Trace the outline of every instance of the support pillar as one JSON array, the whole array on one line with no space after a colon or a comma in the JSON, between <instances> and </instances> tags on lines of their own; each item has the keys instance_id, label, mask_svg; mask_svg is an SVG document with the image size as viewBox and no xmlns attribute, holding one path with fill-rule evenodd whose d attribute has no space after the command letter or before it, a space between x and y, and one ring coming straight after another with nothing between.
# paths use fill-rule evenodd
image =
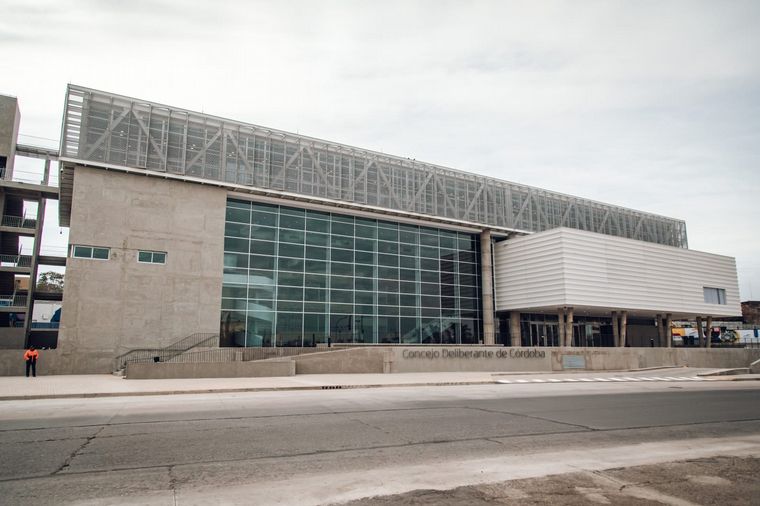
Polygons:
<instances>
[{"instance_id":1,"label":"support pillar","mask_svg":"<svg viewBox=\"0 0 760 506\"><path fill-rule=\"evenodd\" d=\"M522 343L521 334L520 317L520 313L516 311L512 311L510 314L510 326L511 346L515 347L519 347Z\"/></svg>"},{"instance_id":2,"label":"support pillar","mask_svg":"<svg viewBox=\"0 0 760 506\"><path fill-rule=\"evenodd\" d=\"M561 307L558 311L558 345L561 347L565 346L565 310Z\"/></svg>"},{"instance_id":3,"label":"support pillar","mask_svg":"<svg viewBox=\"0 0 760 506\"><path fill-rule=\"evenodd\" d=\"M620 333L619 331L620 337L620 347L626 347L627 331L627 311L622 311L620 314Z\"/></svg>"},{"instance_id":4,"label":"support pillar","mask_svg":"<svg viewBox=\"0 0 760 506\"><path fill-rule=\"evenodd\" d=\"M707 316L706 321L706 348L711 348L712 332L712 316Z\"/></svg>"},{"instance_id":5,"label":"support pillar","mask_svg":"<svg viewBox=\"0 0 760 506\"><path fill-rule=\"evenodd\" d=\"M619 321L617 312L613 311L611 314L612 325L614 341L614 346L619 348L620 344Z\"/></svg>"},{"instance_id":6,"label":"support pillar","mask_svg":"<svg viewBox=\"0 0 760 506\"><path fill-rule=\"evenodd\" d=\"M567 308L565 334L566 342L566 346L571 347L574 345L572 344L573 338L573 308Z\"/></svg>"},{"instance_id":7,"label":"support pillar","mask_svg":"<svg viewBox=\"0 0 760 506\"><path fill-rule=\"evenodd\" d=\"M656 317L656 321L658 333L658 346L663 348L665 340L664 337L663 319L661 314L657 314Z\"/></svg>"},{"instance_id":8,"label":"support pillar","mask_svg":"<svg viewBox=\"0 0 760 506\"><path fill-rule=\"evenodd\" d=\"M665 336L668 348L672 348L672 331L671 327L672 319L672 315L668 312L665 319L664 328Z\"/></svg>"},{"instance_id":9,"label":"support pillar","mask_svg":"<svg viewBox=\"0 0 760 506\"><path fill-rule=\"evenodd\" d=\"M698 348L699 346L701 348L705 346L704 335L704 330L702 324L702 317L697 315L696 319L696 323L698 334Z\"/></svg>"},{"instance_id":10,"label":"support pillar","mask_svg":"<svg viewBox=\"0 0 760 506\"><path fill-rule=\"evenodd\" d=\"M494 317L493 285L492 283L493 277L491 247L491 231L487 229L480 234L481 250L481 269L482 291L482 304L483 308L482 312L484 345L495 345L494 332Z\"/></svg>"}]
</instances>

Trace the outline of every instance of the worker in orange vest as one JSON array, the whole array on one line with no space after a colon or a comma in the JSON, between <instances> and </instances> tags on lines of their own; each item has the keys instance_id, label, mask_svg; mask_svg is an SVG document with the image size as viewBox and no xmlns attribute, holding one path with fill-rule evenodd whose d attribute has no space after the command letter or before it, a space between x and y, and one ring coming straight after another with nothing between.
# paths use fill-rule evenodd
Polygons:
<instances>
[{"instance_id":1,"label":"worker in orange vest","mask_svg":"<svg viewBox=\"0 0 760 506\"><path fill-rule=\"evenodd\" d=\"M32 376L36 378L36 363L39 356L39 352L33 347L35 346L30 346L28 350L24 354L24 358L26 362L26 377L29 377L30 367L32 372Z\"/></svg>"}]
</instances>

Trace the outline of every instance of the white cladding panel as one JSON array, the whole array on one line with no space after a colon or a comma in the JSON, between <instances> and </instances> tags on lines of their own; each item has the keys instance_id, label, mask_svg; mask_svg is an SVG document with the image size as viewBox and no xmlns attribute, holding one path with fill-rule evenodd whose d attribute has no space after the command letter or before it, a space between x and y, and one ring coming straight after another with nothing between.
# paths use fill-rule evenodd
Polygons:
<instances>
[{"instance_id":1,"label":"white cladding panel","mask_svg":"<svg viewBox=\"0 0 760 506\"><path fill-rule=\"evenodd\" d=\"M560 228L499 243L494 246L495 301L497 310L543 309L549 310L564 306L605 309L620 309L643 313L671 313L684 316L693 315L733 316L741 314L735 260L730 257L564 228ZM708 304L704 302L703 287L725 289L727 304Z\"/></svg>"}]
</instances>

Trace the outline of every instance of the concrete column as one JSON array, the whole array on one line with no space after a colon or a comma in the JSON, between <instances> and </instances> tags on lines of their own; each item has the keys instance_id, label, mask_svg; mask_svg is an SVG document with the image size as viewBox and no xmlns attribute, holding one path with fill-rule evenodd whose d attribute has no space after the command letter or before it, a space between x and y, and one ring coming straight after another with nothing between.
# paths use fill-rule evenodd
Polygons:
<instances>
[{"instance_id":1,"label":"concrete column","mask_svg":"<svg viewBox=\"0 0 760 506\"><path fill-rule=\"evenodd\" d=\"M622 311L620 314L620 347L626 347L627 331L627 311Z\"/></svg>"},{"instance_id":2,"label":"concrete column","mask_svg":"<svg viewBox=\"0 0 760 506\"><path fill-rule=\"evenodd\" d=\"M482 290L482 301L483 309L482 313L483 323L484 345L491 345L495 344L494 334L494 321L493 317L494 311L493 288L492 282L493 278L491 247L491 231L487 229L480 234L481 250L481 268Z\"/></svg>"},{"instance_id":3,"label":"concrete column","mask_svg":"<svg viewBox=\"0 0 760 506\"><path fill-rule=\"evenodd\" d=\"M558 311L558 342L559 346L565 346L565 310L561 308Z\"/></svg>"},{"instance_id":4,"label":"concrete column","mask_svg":"<svg viewBox=\"0 0 760 506\"><path fill-rule=\"evenodd\" d=\"M516 347L521 346L521 334L520 317L520 313L516 311L512 311L510 314L510 326L511 346Z\"/></svg>"},{"instance_id":5,"label":"concrete column","mask_svg":"<svg viewBox=\"0 0 760 506\"><path fill-rule=\"evenodd\" d=\"M567 318L565 330L566 346L571 347L573 346L572 342L573 338L573 308L567 308L567 313L566 318Z\"/></svg>"},{"instance_id":6,"label":"concrete column","mask_svg":"<svg viewBox=\"0 0 760 506\"><path fill-rule=\"evenodd\" d=\"M706 337L705 335L706 341L706 348L711 348L711 344L712 324L712 316L707 316L706 321L706 333L705 331Z\"/></svg>"},{"instance_id":7,"label":"concrete column","mask_svg":"<svg viewBox=\"0 0 760 506\"><path fill-rule=\"evenodd\" d=\"M671 327L672 319L672 315L669 313L666 315L664 327L665 336L668 348L672 348L672 332Z\"/></svg>"},{"instance_id":8,"label":"concrete column","mask_svg":"<svg viewBox=\"0 0 760 506\"><path fill-rule=\"evenodd\" d=\"M702 317L697 315L696 319L696 323L698 334L698 345L700 348L705 346L704 337L704 330L702 324Z\"/></svg>"},{"instance_id":9,"label":"concrete column","mask_svg":"<svg viewBox=\"0 0 760 506\"><path fill-rule=\"evenodd\" d=\"M664 346L664 338L663 323L663 319L661 314L657 314L656 317L656 321L658 333L658 346L660 347Z\"/></svg>"},{"instance_id":10,"label":"concrete column","mask_svg":"<svg viewBox=\"0 0 760 506\"><path fill-rule=\"evenodd\" d=\"M619 348L620 344L619 321L617 312L613 311L611 314L612 325L614 341L614 346Z\"/></svg>"}]
</instances>

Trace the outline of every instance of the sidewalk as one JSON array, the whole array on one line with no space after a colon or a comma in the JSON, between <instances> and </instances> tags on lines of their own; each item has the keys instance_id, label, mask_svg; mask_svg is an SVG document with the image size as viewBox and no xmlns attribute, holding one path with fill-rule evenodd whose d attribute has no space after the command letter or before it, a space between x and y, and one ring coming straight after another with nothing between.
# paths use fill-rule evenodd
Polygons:
<instances>
[{"instance_id":1,"label":"sidewalk","mask_svg":"<svg viewBox=\"0 0 760 506\"><path fill-rule=\"evenodd\" d=\"M518 382L522 379L542 378L549 382L571 378L586 377L607 378L651 375L655 373L672 377L693 377L710 370L693 368L671 368L671 369L607 372L581 371L558 373L523 373L457 372L376 374L346 374L300 375L287 377L178 379L148 380L129 380L113 375L74 375L40 376L35 378L17 377L0 377L0 400L18 400L153 395L290 390L312 390L414 386L439 386L493 384L508 379ZM705 381L760 380L760 375L712 376Z\"/></svg>"}]
</instances>

